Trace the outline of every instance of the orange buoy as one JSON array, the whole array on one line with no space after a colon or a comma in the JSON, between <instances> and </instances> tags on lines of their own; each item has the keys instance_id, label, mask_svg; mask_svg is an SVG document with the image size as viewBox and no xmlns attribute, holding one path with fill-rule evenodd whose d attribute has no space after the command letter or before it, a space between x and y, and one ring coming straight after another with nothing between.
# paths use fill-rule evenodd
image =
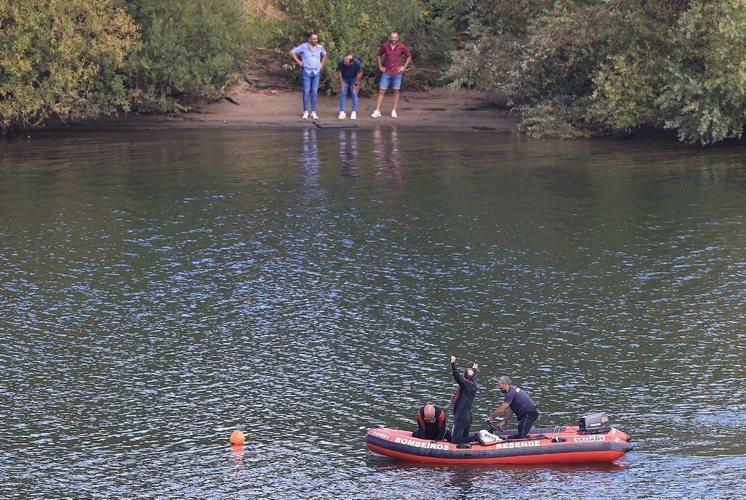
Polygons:
<instances>
[{"instance_id":1,"label":"orange buoy","mask_svg":"<svg viewBox=\"0 0 746 500\"><path fill-rule=\"evenodd\" d=\"M230 439L231 444L236 445L243 445L245 442L245 435L241 432L242 431L236 430L231 434Z\"/></svg>"}]
</instances>

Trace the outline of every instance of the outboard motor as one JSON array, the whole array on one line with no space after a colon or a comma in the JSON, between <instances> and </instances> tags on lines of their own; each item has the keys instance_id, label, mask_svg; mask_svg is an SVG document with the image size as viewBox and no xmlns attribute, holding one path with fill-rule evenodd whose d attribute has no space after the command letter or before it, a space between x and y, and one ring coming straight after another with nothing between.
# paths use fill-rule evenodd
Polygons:
<instances>
[{"instance_id":1,"label":"outboard motor","mask_svg":"<svg viewBox=\"0 0 746 500\"><path fill-rule=\"evenodd\" d=\"M578 423L579 433L584 434L604 434L610 432L611 428L608 416L605 412L601 412L580 417Z\"/></svg>"}]
</instances>

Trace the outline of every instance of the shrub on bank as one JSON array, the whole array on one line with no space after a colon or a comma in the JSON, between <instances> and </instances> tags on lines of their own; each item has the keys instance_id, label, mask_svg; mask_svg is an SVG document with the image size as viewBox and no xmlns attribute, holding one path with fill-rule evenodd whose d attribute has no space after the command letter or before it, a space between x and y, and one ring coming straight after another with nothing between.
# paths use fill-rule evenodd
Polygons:
<instances>
[{"instance_id":1,"label":"shrub on bank","mask_svg":"<svg viewBox=\"0 0 746 500\"><path fill-rule=\"evenodd\" d=\"M219 95L236 75L236 58L248 51L250 35L249 20L242 0L167 0L156 2L145 0L0 0L0 33L4 40L0 47L0 122L4 130L12 126L27 128L41 124L53 116L63 120L91 118L121 110L170 111L182 108L189 99Z\"/></svg>"},{"instance_id":2,"label":"shrub on bank","mask_svg":"<svg viewBox=\"0 0 746 500\"><path fill-rule=\"evenodd\" d=\"M0 0L0 109L0 122L4 131L15 125L25 129L37 125L54 116L64 120L99 116L130 105L126 79L122 72L126 56L138 47L138 30L131 18L111 0L92 2L85 0Z\"/></svg>"},{"instance_id":3,"label":"shrub on bank","mask_svg":"<svg viewBox=\"0 0 746 500\"><path fill-rule=\"evenodd\" d=\"M143 111L169 111L181 109L184 101L195 98L216 96L232 81L237 70L236 59L249 50L250 33L248 16L242 0L175 0L154 2L149 0L119 0L122 6L140 27L142 44L139 49L130 53L127 58L126 70L129 85L132 90L134 108Z\"/></svg>"},{"instance_id":4,"label":"shrub on bank","mask_svg":"<svg viewBox=\"0 0 746 500\"><path fill-rule=\"evenodd\" d=\"M548 123L572 123L573 128L591 133L625 134L643 126L676 129L681 141L706 144L742 136L746 118L746 0L727 0L679 2L600 2L593 0L566 2L543 0L475 0L475 14L468 19L470 38L453 58L450 74L456 85L494 90L505 93L512 105L525 111L525 129L552 135L566 135L565 126L553 131Z\"/></svg>"}]
</instances>

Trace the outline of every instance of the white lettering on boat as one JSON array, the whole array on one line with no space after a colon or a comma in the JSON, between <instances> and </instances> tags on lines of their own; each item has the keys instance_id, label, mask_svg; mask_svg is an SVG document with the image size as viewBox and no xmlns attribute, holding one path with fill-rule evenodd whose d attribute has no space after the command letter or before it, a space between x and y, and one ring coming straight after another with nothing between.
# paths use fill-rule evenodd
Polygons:
<instances>
[{"instance_id":1,"label":"white lettering on boat","mask_svg":"<svg viewBox=\"0 0 746 500\"><path fill-rule=\"evenodd\" d=\"M517 448L534 447L541 446L540 441L523 441L500 443L495 445L495 449L508 449Z\"/></svg>"},{"instance_id":2,"label":"white lettering on boat","mask_svg":"<svg viewBox=\"0 0 746 500\"><path fill-rule=\"evenodd\" d=\"M375 430L374 430L369 433L373 436L388 440L390 439L390 436L389 435L379 431Z\"/></svg>"},{"instance_id":3,"label":"white lettering on boat","mask_svg":"<svg viewBox=\"0 0 746 500\"><path fill-rule=\"evenodd\" d=\"M395 443L403 444L409 446L420 448L434 449L441 450L449 450L449 444L436 443L411 439L396 437L394 440Z\"/></svg>"},{"instance_id":4,"label":"white lettering on boat","mask_svg":"<svg viewBox=\"0 0 746 500\"><path fill-rule=\"evenodd\" d=\"M601 441L605 441L605 436L601 435L594 435L592 436L591 436L574 437L574 441L577 442L584 442Z\"/></svg>"}]
</instances>

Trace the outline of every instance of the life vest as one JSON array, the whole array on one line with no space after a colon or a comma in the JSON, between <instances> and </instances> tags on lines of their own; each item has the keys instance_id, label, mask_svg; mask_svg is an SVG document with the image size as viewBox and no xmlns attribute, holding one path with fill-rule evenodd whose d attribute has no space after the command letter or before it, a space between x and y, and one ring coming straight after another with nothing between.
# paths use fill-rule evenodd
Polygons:
<instances>
[{"instance_id":1,"label":"life vest","mask_svg":"<svg viewBox=\"0 0 746 500\"><path fill-rule=\"evenodd\" d=\"M437 425L437 430L440 431L444 424L446 417L445 413L439 408L435 406L435 421L432 423L427 422L424 417L424 406L418 410L417 415L417 419L421 429L427 431L427 424L433 425Z\"/></svg>"}]
</instances>

